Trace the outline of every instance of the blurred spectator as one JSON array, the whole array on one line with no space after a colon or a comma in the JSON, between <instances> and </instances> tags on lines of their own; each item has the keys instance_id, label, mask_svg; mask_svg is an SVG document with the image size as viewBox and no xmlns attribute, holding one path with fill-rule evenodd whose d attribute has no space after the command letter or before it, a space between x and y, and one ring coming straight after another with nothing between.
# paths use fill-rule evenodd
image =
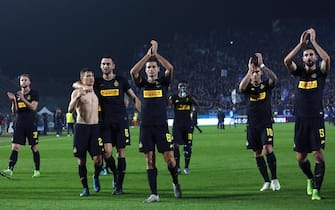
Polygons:
<instances>
[{"instance_id":1,"label":"blurred spectator","mask_svg":"<svg viewBox=\"0 0 335 210\"><path fill-rule=\"evenodd\" d=\"M54 122L56 133L56 137L58 137L62 135L62 131L64 124L64 115L61 109L60 108L56 108L56 110L54 114Z\"/></svg>"},{"instance_id":2,"label":"blurred spectator","mask_svg":"<svg viewBox=\"0 0 335 210\"><path fill-rule=\"evenodd\" d=\"M221 109L223 108L218 108L217 115L218 121L217 128L220 129L224 129L224 124L225 114L223 110Z\"/></svg>"},{"instance_id":3,"label":"blurred spectator","mask_svg":"<svg viewBox=\"0 0 335 210\"><path fill-rule=\"evenodd\" d=\"M43 135L47 135L48 130L49 132L48 123L48 113L44 113L42 114L43 122Z\"/></svg>"}]
</instances>

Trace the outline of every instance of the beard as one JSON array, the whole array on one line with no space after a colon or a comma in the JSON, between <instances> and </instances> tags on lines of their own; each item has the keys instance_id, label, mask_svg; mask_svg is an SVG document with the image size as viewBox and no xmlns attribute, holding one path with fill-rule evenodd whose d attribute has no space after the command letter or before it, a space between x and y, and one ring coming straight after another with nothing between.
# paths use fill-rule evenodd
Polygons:
<instances>
[{"instance_id":1,"label":"beard","mask_svg":"<svg viewBox=\"0 0 335 210\"><path fill-rule=\"evenodd\" d=\"M305 64L309 67L311 67L315 65L315 62L311 60L308 60Z\"/></svg>"},{"instance_id":2,"label":"beard","mask_svg":"<svg viewBox=\"0 0 335 210\"><path fill-rule=\"evenodd\" d=\"M108 69L104 69L102 70L103 74L104 74L108 75L112 73L112 70Z\"/></svg>"}]
</instances>

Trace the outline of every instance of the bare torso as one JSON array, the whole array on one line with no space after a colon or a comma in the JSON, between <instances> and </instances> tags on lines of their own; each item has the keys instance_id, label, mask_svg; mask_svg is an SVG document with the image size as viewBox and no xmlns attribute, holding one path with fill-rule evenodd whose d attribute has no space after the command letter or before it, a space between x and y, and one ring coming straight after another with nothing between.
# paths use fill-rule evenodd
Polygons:
<instances>
[{"instance_id":1,"label":"bare torso","mask_svg":"<svg viewBox=\"0 0 335 210\"><path fill-rule=\"evenodd\" d=\"M84 124L98 124L98 108L99 104L98 99L95 93L93 92L89 92L84 95L80 97L79 101L76 107L77 117L77 123ZM77 91L79 90L75 90L73 91Z\"/></svg>"}]
</instances>

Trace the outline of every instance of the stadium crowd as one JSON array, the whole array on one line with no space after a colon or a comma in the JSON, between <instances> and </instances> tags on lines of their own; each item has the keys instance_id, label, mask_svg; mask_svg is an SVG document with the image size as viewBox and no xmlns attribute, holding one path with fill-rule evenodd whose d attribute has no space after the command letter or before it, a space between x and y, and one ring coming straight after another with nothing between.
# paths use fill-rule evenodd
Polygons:
<instances>
[{"instance_id":1,"label":"stadium crowd","mask_svg":"<svg viewBox=\"0 0 335 210\"><path fill-rule=\"evenodd\" d=\"M322 37L320 43L329 54L332 59L335 57L335 29L331 26L335 24L335 19L330 19L326 20L322 19L312 20L307 23L303 23L297 19L282 19L275 20L269 26L256 28L249 27L239 28L228 28L224 30L198 33L175 33L170 42L160 42L160 48L162 52L172 63L175 69L172 82L171 95L179 80L184 80L189 81L191 92L195 94L200 106L199 114L216 113L218 108L222 108L227 113L232 110L236 111L239 114L245 114L245 103L243 95L239 94L237 86L247 69L246 62L256 52L261 52L264 57L264 63L272 69L278 76L278 84L273 92L272 101L273 105L272 110L279 114L292 114L293 110L293 101L295 94L293 84L293 79L283 65L283 57L290 51L290 47L297 43L296 37L307 28L312 27L316 29L318 36ZM335 91L334 74L331 68L327 81L324 94L325 116L330 122L335 118L335 103L334 99ZM145 51L148 45L143 45L136 48L134 55L131 61L133 64ZM8 103L3 99L0 105L1 113L8 109ZM53 106L59 102L59 98L54 101L49 101L45 106ZM134 108L130 102L129 114L133 114ZM124 70L123 75L130 80L130 76L128 72ZM67 98L65 96L62 104L67 104ZM10 84L6 83L6 89L9 89ZM0 79L6 81L3 74ZM70 85L61 83L59 85L69 86ZM4 87L0 89L5 93ZM132 86L134 90L138 89L134 86ZM3 120L6 113L3 113Z\"/></svg>"},{"instance_id":2,"label":"stadium crowd","mask_svg":"<svg viewBox=\"0 0 335 210\"><path fill-rule=\"evenodd\" d=\"M224 109L226 113L230 110L237 110L238 114L245 114L245 103L243 95L239 94L237 90L238 83L242 78L247 69L246 64L249 58L257 52L261 52L264 57L264 63L272 69L278 76L278 84L273 93L273 111L279 114L291 115L293 111L294 87L294 79L285 68L283 62L284 56L291 50L291 46L299 41L291 38L298 35L307 28L312 27L316 28L318 36L322 37L321 43L329 54L331 58L334 58L335 52L335 41L331 38L335 36L335 30L330 26L335 20L330 20L326 21L316 20L307 24L301 24L300 20L277 20L273 21L272 26L252 30L248 28L242 29L228 29L223 32L217 32L213 31L206 34L180 34L176 33L171 43L167 43L161 48L165 49L165 54L171 59L176 70L174 74L173 88L179 80L186 80L190 82L191 93L195 93L201 107L200 113L205 114L215 110L220 107ZM326 117L334 116L335 106L333 97L334 95L334 72L331 70L327 80L324 96L324 101L326 112ZM138 54L142 54L145 47L138 49Z\"/></svg>"}]
</instances>

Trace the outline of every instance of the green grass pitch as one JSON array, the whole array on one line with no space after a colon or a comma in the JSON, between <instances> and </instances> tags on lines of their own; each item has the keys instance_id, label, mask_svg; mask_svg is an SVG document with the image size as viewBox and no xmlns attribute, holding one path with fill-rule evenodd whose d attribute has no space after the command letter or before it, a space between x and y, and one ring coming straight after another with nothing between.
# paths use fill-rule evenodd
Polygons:
<instances>
[{"instance_id":1,"label":"green grass pitch","mask_svg":"<svg viewBox=\"0 0 335 210\"><path fill-rule=\"evenodd\" d=\"M251 151L245 149L245 125L228 126L223 130L219 130L214 126L201 126L203 133L194 131L193 154L190 166L192 173L188 175L183 174L179 176L183 194L182 199L175 199L173 195L171 180L169 173L161 155L157 157L158 173L158 191L161 199L159 203L146 204L142 201L150 194L146 176L144 155L138 152L138 127L131 128L132 145L127 148L127 170L124 185L125 195L112 196L112 175L101 176L102 191L98 193L93 192L92 181L93 166L92 161L88 159L88 172L91 197L78 197L82 189L77 170L77 162L72 153L72 137L63 136L57 139L53 132L46 136L40 136L41 170L41 177L33 179L33 163L31 151L28 146L22 146L12 179L0 178L0 209L7 209L137 209L162 209L201 210L214 209L258 209L335 209L335 127L326 124L327 140L325 153L326 163L326 172L321 194L324 200L318 201L312 201L305 191L306 179L298 167L293 150L293 124L274 124L275 144L274 150L277 157L277 166L278 175L281 185L281 190L276 192L270 191L260 192L259 190L263 182L256 166L255 160ZM11 148L10 137L0 136L0 169L6 169ZM311 163L314 169L314 162L310 154ZM184 162L180 161L182 167Z\"/></svg>"}]
</instances>

